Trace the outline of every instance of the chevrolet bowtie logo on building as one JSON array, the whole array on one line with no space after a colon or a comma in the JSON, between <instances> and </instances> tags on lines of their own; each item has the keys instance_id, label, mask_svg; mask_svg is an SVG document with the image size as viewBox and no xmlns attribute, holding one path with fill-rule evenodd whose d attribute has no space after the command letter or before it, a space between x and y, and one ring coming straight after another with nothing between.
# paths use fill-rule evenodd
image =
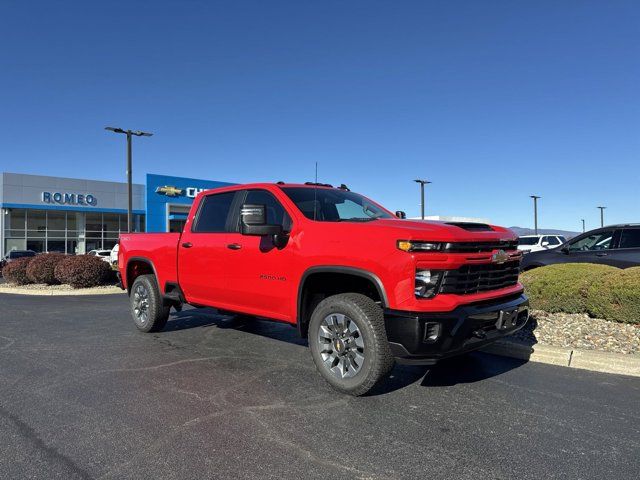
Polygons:
<instances>
[{"instance_id":1,"label":"chevrolet bowtie logo on building","mask_svg":"<svg viewBox=\"0 0 640 480\"><path fill-rule=\"evenodd\" d=\"M502 264L506 262L510 259L510 255L506 252L503 250L499 250L492 254L491 260L493 263Z\"/></svg>"},{"instance_id":2,"label":"chevrolet bowtie logo on building","mask_svg":"<svg viewBox=\"0 0 640 480\"><path fill-rule=\"evenodd\" d=\"M172 197L178 196L183 194L184 190L173 186L160 186L162 187L157 187L155 191L156 193Z\"/></svg>"}]
</instances>

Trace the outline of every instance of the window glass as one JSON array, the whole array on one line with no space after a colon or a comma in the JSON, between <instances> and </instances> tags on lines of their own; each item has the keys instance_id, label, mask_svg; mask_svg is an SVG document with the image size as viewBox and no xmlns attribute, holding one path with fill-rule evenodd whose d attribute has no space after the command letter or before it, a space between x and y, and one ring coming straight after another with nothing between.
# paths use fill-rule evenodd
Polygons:
<instances>
[{"instance_id":1,"label":"window glass","mask_svg":"<svg viewBox=\"0 0 640 480\"><path fill-rule=\"evenodd\" d=\"M10 209L8 211L7 228L19 230L25 230L25 214L26 210L22 209Z\"/></svg>"},{"instance_id":2,"label":"window glass","mask_svg":"<svg viewBox=\"0 0 640 480\"><path fill-rule=\"evenodd\" d=\"M304 215L311 220L336 222L343 221L370 221L380 218L396 218L388 213L363 196L355 193L344 190L328 188L294 187L288 187L282 189Z\"/></svg>"},{"instance_id":3,"label":"window glass","mask_svg":"<svg viewBox=\"0 0 640 480\"><path fill-rule=\"evenodd\" d=\"M592 234L575 241L569 244L569 251L593 251L610 249L612 245L613 231L604 231Z\"/></svg>"},{"instance_id":4,"label":"window glass","mask_svg":"<svg viewBox=\"0 0 640 480\"><path fill-rule=\"evenodd\" d=\"M627 229L622 232L620 243L620 248L640 248L640 229Z\"/></svg>"},{"instance_id":5,"label":"window glass","mask_svg":"<svg viewBox=\"0 0 640 480\"><path fill-rule=\"evenodd\" d=\"M538 243L539 237L521 237L517 240L519 245L530 246L535 245Z\"/></svg>"},{"instance_id":6,"label":"window glass","mask_svg":"<svg viewBox=\"0 0 640 480\"><path fill-rule=\"evenodd\" d=\"M192 231L200 233L212 233L225 232L228 215L236 192L226 192L228 193L215 194L206 196L202 201L196 222Z\"/></svg>"},{"instance_id":7,"label":"window glass","mask_svg":"<svg viewBox=\"0 0 640 480\"><path fill-rule=\"evenodd\" d=\"M47 214L47 227L50 232L52 230L63 231L66 229L66 212L60 211L48 211Z\"/></svg>"},{"instance_id":8,"label":"window glass","mask_svg":"<svg viewBox=\"0 0 640 480\"><path fill-rule=\"evenodd\" d=\"M546 238L549 243L549 246L553 246L558 245L561 243L556 236L550 236Z\"/></svg>"},{"instance_id":9,"label":"window glass","mask_svg":"<svg viewBox=\"0 0 640 480\"><path fill-rule=\"evenodd\" d=\"M44 233L46 230L46 212L39 210L31 210L27 212L27 229L30 230Z\"/></svg>"},{"instance_id":10,"label":"window glass","mask_svg":"<svg viewBox=\"0 0 640 480\"><path fill-rule=\"evenodd\" d=\"M273 194L264 190L249 190L247 194L245 201L246 204L252 204L265 205L266 211L266 222L270 225L281 225L285 231L290 231L291 222L290 218L283 207Z\"/></svg>"}]
</instances>

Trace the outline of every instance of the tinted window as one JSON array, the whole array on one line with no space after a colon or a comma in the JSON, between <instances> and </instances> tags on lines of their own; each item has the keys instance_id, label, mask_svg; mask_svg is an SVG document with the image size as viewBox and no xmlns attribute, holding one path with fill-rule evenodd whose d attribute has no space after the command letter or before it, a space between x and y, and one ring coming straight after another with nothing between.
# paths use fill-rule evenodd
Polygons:
<instances>
[{"instance_id":1,"label":"tinted window","mask_svg":"<svg viewBox=\"0 0 640 480\"><path fill-rule=\"evenodd\" d=\"M274 225L281 225L285 231L289 231L291 226L291 222L290 218L283 207L273 194L265 190L248 190L244 203L251 204L265 205L267 217L267 224Z\"/></svg>"},{"instance_id":2,"label":"tinted window","mask_svg":"<svg viewBox=\"0 0 640 480\"><path fill-rule=\"evenodd\" d=\"M236 192L229 192L219 194L209 195L205 197L199 211L195 226L191 231L199 233L215 233L227 231L226 227L228 215Z\"/></svg>"},{"instance_id":3,"label":"tinted window","mask_svg":"<svg viewBox=\"0 0 640 480\"><path fill-rule=\"evenodd\" d=\"M627 230L623 230L621 237L620 244L620 248L640 248L640 229L629 229Z\"/></svg>"},{"instance_id":4,"label":"tinted window","mask_svg":"<svg viewBox=\"0 0 640 480\"><path fill-rule=\"evenodd\" d=\"M592 234L570 243L569 248L572 251L593 251L610 249L612 245L613 231L605 231Z\"/></svg>"},{"instance_id":5,"label":"tinted window","mask_svg":"<svg viewBox=\"0 0 640 480\"><path fill-rule=\"evenodd\" d=\"M291 187L282 189L305 216L311 220L336 222L341 221L370 221L379 218L395 218L394 216L386 212L366 198L358 194L339 189L300 187Z\"/></svg>"},{"instance_id":6,"label":"tinted window","mask_svg":"<svg viewBox=\"0 0 640 480\"><path fill-rule=\"evenodd\" d=\"M540 237L520 237L518 241L519 245L528 246L537 245L539 238Z\"/></svg>"},{"instance_id":7,"label":"tinted window","mask_svg":"<svg viewBox=\"0 0 640 480\"><path fill-rule=\"evenodd\" d=\"M550 236L546 238L549 243L549 246L559 245L561 242L554 236Z\"/></svg>"}]
</instances>

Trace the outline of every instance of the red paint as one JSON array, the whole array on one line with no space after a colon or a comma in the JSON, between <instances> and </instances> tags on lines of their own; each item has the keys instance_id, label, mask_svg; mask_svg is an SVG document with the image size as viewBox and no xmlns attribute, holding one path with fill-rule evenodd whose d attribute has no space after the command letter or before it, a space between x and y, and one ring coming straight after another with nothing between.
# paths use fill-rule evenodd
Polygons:
<instances>
[{"instance_id":1,"label":"red paint","mask_svg":"<svg viewBox=\"0 0 640 480\"><path fill-rule=\"evenodd\" d=\"M119 263L125 289L128 283L126 266L137 258L144 259L153 265L161 290L169 282L179 283L189 303L261 316L296 323L298 291L304 272L309 268L321 266L340 266L353 267L375 274L384 285L389 308L417 312L446 312L464 304L510 295L524 290L520 284L498 290L466 295L440 294L431 299L417 299L414 294L414 276L416 267L436 269L455 269L470 263L491 263L491 253L408 253L397 249L397 240L418 240L440 242L510 241L518 238L511 230L494 226L492 231L474 232L437 222L424 222L395 219L380 219L369 222L317 222L306 218L276 184L252 184L227 187L200 193L195 200L183 233L123 234L120 240ZM260 249L263 237L247 236L236 233L194 233L190 231L194 214L205 195L215 192L240 190L247 188L268 190L281 202L294 222L288 243L284 248ZM226 247L230 244L238 244L242 248L235 250ZM188 242L192 244L191 248L181 247Z\"/></svg>"}]
</instances>

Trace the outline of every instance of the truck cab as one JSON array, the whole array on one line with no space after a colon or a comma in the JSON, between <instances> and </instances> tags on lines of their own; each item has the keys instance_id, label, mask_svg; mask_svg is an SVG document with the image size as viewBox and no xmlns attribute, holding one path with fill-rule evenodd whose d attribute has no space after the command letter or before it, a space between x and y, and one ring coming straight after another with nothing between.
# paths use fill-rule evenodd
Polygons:
<instances>
[{"instance_id":1,"label":"truck cab","mask_svg":"<svg viewBox=\"0 0 640 480\"><path fill-rule=\"evenodd\" d=\"M303 337L308 337L312 357L324 379L339 390L356 396L365 393L386 375L395 362L433 364L441 359L481 347L522 327L528 319L528 303L517 277L522 254L517 248L517 237L509 229L485 224L405 220L369 199L346 188L320 184L277 184L236 185L203 192L197 196L181 233L121 235L118 263L123 287L129 292L134 322L141 331L160 330L167 321L170 307L180 308L184 303L281 321L295 326Z\"/></svg>"}]
</instances>

